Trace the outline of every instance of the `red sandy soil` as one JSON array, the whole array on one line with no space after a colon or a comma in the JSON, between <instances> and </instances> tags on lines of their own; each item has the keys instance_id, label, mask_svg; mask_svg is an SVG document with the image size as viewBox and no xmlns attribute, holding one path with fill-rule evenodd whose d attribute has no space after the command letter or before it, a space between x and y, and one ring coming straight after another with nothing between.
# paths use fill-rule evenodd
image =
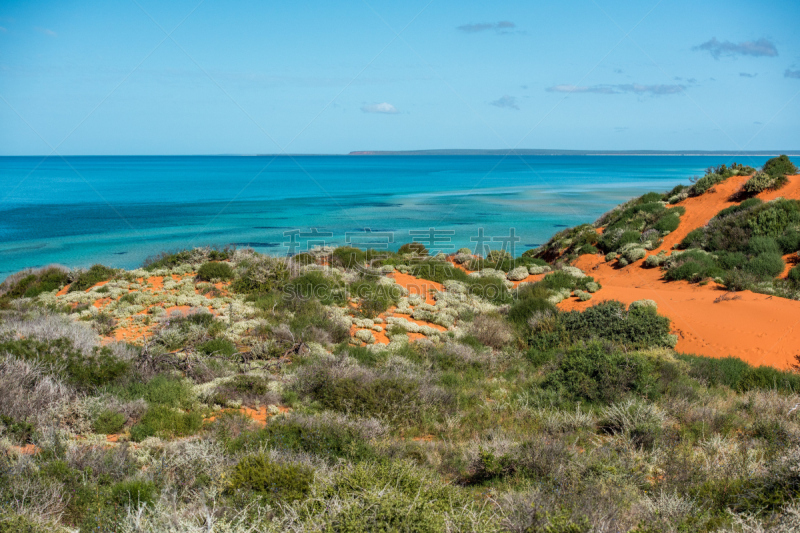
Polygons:
<instances>
[{"instance_id":1,"label":"red sandy soil","mask_svg":"<svg viewBox=\"0 0 800 533\"><path fill-rule=\"evenodd\" d=\"M224 411L233 412L238 412L252 419L261 425L266 425L269 418L273 416L267 412L267 406L261 406L260 408L256 409L248 407L243 407L240 409L227 409ZM283 414L289 412L291 409L285 406L278 406L279 412ZM213 415L203 420L206 422L213 422L217 418Z\"/></svg>"},{"instance_id":2,"label":"red sandy soil","mask_svg":"<svg viewBox=\"0 0 800 533\"><path fill-rule=\"evenodd\" d=\"M11 446L11 448L20 454L25 455L34 455L40 452L42 450L34 444L27 444L23 446Z\"/></svg>"},{"instance_id":3,"label":"red sandy soil","mask_svg":"<svg viewBox=\"0 0 800 533\"><path fill-rule=\"evenodd\" d=\"M747 291L728 293L712 281L703 286L682 281L672 282L662 281L662 270L643 268L643 259L624 268L616 268L605 262L601 255L584 255L573 263L600 282L602 287L589 302L580 302L572 298L558 304L562 310L581 310L604 300L617 300L628 304L639 299L651 299L657 303L659 312L672 320L673 330L679 337L676 351L715 357L735 356L755 365L767 365L786 369L800 351L800 302ZM665 237L663 245L650 254L665 250L669 253L693 229L704 226L719 211L733 204L731 198L743 185L748 177L733 177L701 196L687 199L679 204L687 208L678 229ZM778 191L769 191L758 196L765 201L780 197L800 199L800 176L789 176L790 183Z\"/></svg>"}]
</instances>

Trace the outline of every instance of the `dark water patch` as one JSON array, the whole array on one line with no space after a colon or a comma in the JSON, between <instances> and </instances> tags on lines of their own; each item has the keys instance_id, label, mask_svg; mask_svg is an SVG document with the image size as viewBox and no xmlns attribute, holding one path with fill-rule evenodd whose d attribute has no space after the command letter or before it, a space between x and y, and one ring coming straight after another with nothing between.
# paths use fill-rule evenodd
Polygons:
<instances>
[{"instance_id":1,"label":"dark water patch","mask_svg":"<svg viewBox=\"0 0 800 533\"><path fill-rule=\"evenodd\" d=\"M562 228L571 227L565 224L555 224L551 227L558 227Z\"/></svg>"},{"instance_id":2,"label":"dark water patch","mask_svg":"<svg viewBox=\"0 0 800 533\"><path fill-rule=\"evenodd\" d=\"M113 252L114 255L124 255L128 253L127 251L122 251L124 252Z\"/></svg>"}]
</instances>

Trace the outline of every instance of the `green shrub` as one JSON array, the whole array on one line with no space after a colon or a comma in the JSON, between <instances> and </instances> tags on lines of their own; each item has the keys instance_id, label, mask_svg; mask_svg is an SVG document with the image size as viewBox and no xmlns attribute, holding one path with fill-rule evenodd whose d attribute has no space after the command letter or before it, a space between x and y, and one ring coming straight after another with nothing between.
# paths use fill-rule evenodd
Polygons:
<instances>
[{"instance_id":1,"label":"green shrub","mask_svg":"<svg viewBox=\"0 0 800 533\"><path fill-rule=\"evenodd\" d=\"M669 213L659 219L652 227L660 232L670 231L669 232L675 231L679 227L680 223L680 216L674 213Z\"/></svg>"},{"instance_id":2,"label":"green shrub","mask_svg":"<svg viewBox=\"0 0 800 533\"><path fill-rule=\"evenodd\" d=\"M741 391L745 391L757 389L766 390L772 389L794 393L800 392L800 374L783 371L767 366L762 366L758 367L748 367L742 374L736 388Z\"/></svg>"},{"instance_id":3,"label":"green shrub","mask_svg":"<svg viewBox=\"0 0 800 533\"><path fill-rule=\"evenodd\" d=\"M140 506L153 504L158 494L158 490L155 484L151 481L135 479L118 482L111 487L110 496L111 502L122 508L130 507L135 509Z\"/></svg>"},{"instance_id":4,"label":"green shrub","mask_svg":"<svg viewBox=\"0 0 800 533\"><path fill-rule=\"evenodd\" d=\"M780 255L782 251L777 241L773 237L757 236L753 236L748 243L748 250L751 254L756 255L767 253Z\"/></svg>"},{"instance_id":5,"label":"green shrub","mask_svg":"<svg viewBox=\"0 0 800 533\"><path fill-rule=\"evenodd\" d=\"M544 388L561 390L576 399L608 403L616 400L628 393L634 393L641 396L654 397L657 391L653 365L649 360L635 353L624 353L616 351L608 351L601 343L592 343L583 347L574 347L559 358L556 368L547 375L543 384Z\"/></svg>"},{"instance_id":6,"label":"green shrub","mask_svg":"<svg viewBox=\"0 0 800 533\"><path fill-rule=\"evenodd\" d=\"M227 357L234 355L237 351L236 346L229 340L222 338L215 338L217 339L212 339L204 343L197 346L198 351L211 356L212 354Z\"/></svg>"},{"instance_id":7,"label":"green shrub","mask_svg":"<svg viewBox=\"0 0 800 533\"><path fill-rule=\"evenodd\" d=\"M428 256L429 252L422 243L418 242L413 242L402 245L398 250L398 255L409 254L414 254L418 256Z\"/></svg>"},{"instance_id":8,"label":"green shrub","mask_svg":"<svg viewBox=\"0 0 800 533\"><path fill-rule=\"evenodd\" d=\"M772 176L777 176L794 175L798 173L798 169L790 160L787 155L781 155L767 161L762 168L762 171Z\"/></svg>"},{"instance_id":9,"label":"green shrub","mask_svg":"<svg viewBox=\"0 0 800 533\"><path fill-rule=\"evenodd\" d=\"M234 271L228 263L220 262L206 262L198 270L195 279L201 281L205 281L209 282L213 280L230 280L234 278Z\"/></svg>"},{"instance_id":10,"label":"green shrub","mask_svg":"<svg viewBox=\"0 0 800 533\"><path fill-rule=\"evenodd\" d=\"M95 348L89 356L74 348L71 340L63 338L53 340L45 341L29 339L0 341L0 353L8 353L23 359L37 361L41 363L63 379L81 391L92 391L101 387L120 383L128 374L131 369L130 363L114 356L108 347Z\"/></svg>"},{"instance_id":11,"label":"green shrub","mask_svg":"<svg viewBox=\"0 0 800 533\"><path fill-rule=\"evenodd\" d=\"M743 185L742 190L743 193L749 195L755 195L769 189L778 189L788 182L787 178L783 174L771 175L765 172L757 172Z\"/></svg>"},{"instance_id":12,"label":"green shrub","mask_svg":"<svg viewBox=\"0 0 800 533\"><path fill-rule=\"evenodd\" d=\"M671 342L668 337L670 330L670 320L658 314L655 308L648 306L632 307L626 311L624 304L616 301L607 301L588 308L582 312L574 311L561 314L559 320L572 339L577 340L586 340L599 339L611 341L622 345L642 348L660 346L671 346Z\"/></svg>"},{"instance_id":13,"label":"green shrub","mask_svg":"<svg viewBox=\"0 0 800 533\"><path fill-rule=\"evenodd\" d=\"M784 263L780 253L763 253L751 259L743 268L748 272L763 279L773 278L781 273L784 268Z\"/></svg>"},{"instance_id":14,"label":"green shrub","mask_svg":"<svg viewBox=\"0 0 800 533\"><path fill-rule=\"evenodd\" d=\"M139 442L150 436L156 436L166 439L193 435L202 427L202 416L198 413L186 413L178 411L165 405L151 405L140 421L131 428L131 440Z\"/></svg>"},{"instance_id":15,"label":"green shrub","mask_svg":"<svg viewBox=\"0 0 800 533\"><path fill-rule=\"evenodd\" d=\"M546 312L555 313L556 309L554 305L545 299L541 298L526 298L518 301L509 309L508 318L511 322L521 326L527 326L527 321L534 313L541 312Z\"/></svg>"},{"instance_id":16,"label":"green shrub","mask_svg":"<svg viewBox=\"0 0 800 533\"><path fill-rule=\"evenodd\" d=\"M114 276L117 271L102 265L96 264L86 271L81 272L71 284L68 292L84 291L100 282L108 280Z\"/></svg>"},{"instance_id":17,"label":"green shrub","mask_svg":"<svg viewBox=\"0 0 800 533\"><path fill-rule=\"evenodd\" d=\"M693 282L697 282L710 277L715 277L724 275L724 270L717 265L717 262L713 256L701 250L694 249L683 253L679 256L675 256L670 263L671 265L665 273L664 278L668 280L685 280Z\"/></svg>"},{"instance_id":18,"label":"green shrub","mask_svg":"<svg viewBox=\"0 0 800 533\"><path fill-rule=\"evenodd\" d=\"M4 428L4 433L12 438L14 442L24 445L30 443L35 431L35 426L32 424L21 420L17 420L4 414L0 414L0 423Z\"/></svg>"},{"instance_id":19,"label":"green shrub","mask_svg":"<svg viewBox=\"0 0 800 533\"><path fill-rule=\"evenodd\" d=\"M798 266L795 266L790 270L788 274L787 279L791 280L792 282L800 284L800 265L796 265Z\"/></svg>"},{"instance_id":20,"label":"green shrub","mask_svg":"<svg viewBox=\"0 0 800 533\"><path fill-rule=\"evenodd\" d=\"M98 416L93 425L94 432L101 434L114 434L119 432L123 428L127 418L121 413L109 410L103 410Z\"/></svg>"},{"instance_id":21,"label":"green shrub","mask_svg":"<svg viewBox=\"0 0 800 533\"><path fill-rule=\"evenodd\" d=\"M701 381L709 386L719 386L723 385L735 390L737 389L743 375L750 366L745 362L735 357L716 358L679 354L678 358L689 363L689 375L692 377Z\"/></svg>"},{"instance_id":22,"label":"green shrub","mask_svg":"<svg viewBox=\"0 0 800 533\"><path fill-rule=\"evenodd\" d=\"M119 393L124 399L131 399L142 398L153 404L158 404L173 407L188 408L194 399L194 395L191 385L188 381L181 379L176 379L162 374L155 377L148 382L144 383L138 382L133 383Z\"/></svg>"},{"instance_id":23,"label":"green shrub","mask_svg":"<svg viewBox=\"0 0 800 533\"><path fill-rule=\"evenodd\" d=\"M55 267L51 267L37 271L34 271L15 282L12 286L6 287L6 283L0 284L0 293L6 292L3 297L9 299L14 299L22 297L29 298L35 297L43 293L59 289L68 283L68 273L61 269Z\"/></svg>"},{"instance_id":24,"label":"green shrub","mask_svg":"<svg viewBox=\"0 0 800 533\"><path fill-rule=\"evenodd\" d=\"M311 453L323 457L340 458L348 458L352 460L363 460L373 456L374 452L358 431L352 426L325 420L308 419L300 421L291 419L279 419L270 422L268 426L257 431L243 433L229 443L227 449L234 453L246 450L257 450L264 446L274 449Z\"/></svg>"},{"instance_id":25,"label":"green shrub","mask_svg":"<svg viewBox=\"0 0 800 533\"><path fill-rule=\"evenodd\" d=\"M720 218L743 211L759 205L763 204L762 200L758 198L750 198L745 200L739 204L736 204L722 210L715 215L715 218Z\"/></svg>"},{"instance_id":26,"label":"green shrub","mask_svg":"<svg viewBox=\"0 0 800 533\"><path fill-rule=\"evenodd\" d=\"M308 467L298 464L279 464L272 462L266 455L260 454L245 457L235 466L231 475L229 486L232 491L246 490L251 491L271 502L289 502L304 499L309 493L314 477L314 472Z\"/></svg>"},{"instance_id":27,"label":"green shrub","mask_svg":"<svg viewBox=\"0 0 800 533\"><path fill-rule=\"evenodd\" d=\"M698 228L693 230L686 235L677 248L683 249L687 249L702 246L705 238L705 234L703 228Z\"/></svg>"},{"instance_id":28,"label":"green shrub","mask_svg":"<svg viewBox=\"0 0 800 533\"><path fill-rule=\"evenodd\" d=\"M344 303L344 288L342 284L320 272L311 271L304 274L294 279L284 287L284 292L289 299L307 300L311 299L315 299L324 305L339 304Z\"/></svg>"},{"instance_id":29,"label":"green shrub","mask_svg":"<svg viewBox=\"0 0 800 533\"><path fill-rule=\"evenodd\" d=\"M792 229L788 231L777 240L783 254L789 254L800 250L800 232Z\"/></svg>"},{"instance_id":30,"label":"green shrub","mask_svg":"<svg viewBox=\"0 0 800 533\"><path fill-rule=\"evenodd\" d=\"M238 276L230 287L236 292L248 294L263 294L278 289L284 285L289 278L289 268L283 259L257 254L240 262L238 266ZM303 258L297 260L303 261Z\"/></svg>"},{"instance_id":31,"label":"green shrub","mask_svg":"<svg viewBox=\"0 0 800 533\"><path fill-rule=\"evenodd\" d=\"M12 511L4 509L3 516L0 516L0 533L64 533L68 530L62 528L52 523L43 524L28 517L23 515L17 514Z\"/></svg>"},{"instance_id":32,"label":"green shrub","mask_svg":"<svg viewBox=\"0 0 800 533\"><path fill-rule=\"evenodd\" d=\"M471 278L468 287L468 292L473 295L483 298L497 305L502 305L511 301L511 296L502 279L491 277L483 277L479 278Z\"/></svg>"},{"instance_id":33,"label":"green shrub","mask_svg":"<svg viewBox=\"0 0 800 533\"><path fill-rule=\"evenodd\" d=\"M369 318L373 318L384 312L391 306L396 304L402 295L398 287L394 285L386 285L380 284L370 281L361 281L351 284L348 289L349 296L360 299L359 309L363 315Z\"/></svg>"}]
</instances>

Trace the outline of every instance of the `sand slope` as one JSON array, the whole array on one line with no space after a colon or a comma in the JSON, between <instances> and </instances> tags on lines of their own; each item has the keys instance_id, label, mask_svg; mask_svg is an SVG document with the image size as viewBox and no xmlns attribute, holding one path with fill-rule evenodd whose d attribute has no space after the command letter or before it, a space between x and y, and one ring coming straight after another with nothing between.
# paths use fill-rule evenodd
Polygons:
<instances>
[{"instance_id":1,"label":"sand slope","mask_svg":"<svg viewBox=\"0 0 800 533\"><path fill-rule=\"evenodd\" d=\"M627 303L641 299L651 299L658 303L659 312L669 317L673 323L673 330L680 337L676 349L680 352L717 357L735 356L755 365L768 365L785 369L800 352L800 302L746 291L733 294L712 282L703 286L682 281L666 282L661 279L662 270L643 268L643 260L622 268L614 268L598 255L583 255L574 264L598 280L603 287L589 302L580 302L572 297L558 305L563 310L583 309L604 300L617 300ZM733 204L731 198L743 185L748 177L733 177L700 197L690 198L678 204L686 208L679 228L665 238L662 246L649 254L665 250L669 253L692 230L705 225L720 210ZM788 185L778 191L768 191L758 196L765 201L779 197L800 199L800 176L790 176Z\"/></svg>"}]
</instances>

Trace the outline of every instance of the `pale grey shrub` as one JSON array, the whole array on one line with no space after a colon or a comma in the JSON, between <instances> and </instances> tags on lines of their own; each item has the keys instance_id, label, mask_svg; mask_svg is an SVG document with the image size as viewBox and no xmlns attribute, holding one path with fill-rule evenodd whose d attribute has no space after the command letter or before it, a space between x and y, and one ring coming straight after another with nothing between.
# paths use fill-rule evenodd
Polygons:
<instances>
[{"instance_id":1,"label":"pale grey shrub","mask_svg":"<svg viewBox=\"0 0 800 533\"><path fill-rule=\"evenodd\" d=\"M63 338L70 340L75 348L85 354L91 354L94 348L99 345L99 337L86 323L76 322L65 316L39 310L34 310L27 314L15 313L6 317L4 321L0 323L0 335L12 335L22 338L32 338L44 341L50 341Z\"/></svg>"},{"instance_id":2,"label":"pale grey shrub","mask_svg":"<svg viewBox=\"0 0 800 533\"><path fill-rule=\"evenodd\" d=\"M69 387L50 375L46 374L38 364L21 360L9 355L0 356L0 412L16 419L40 425L48 420L52 409L76 398L75 392Z\"/></svg>"}]
</instances>

